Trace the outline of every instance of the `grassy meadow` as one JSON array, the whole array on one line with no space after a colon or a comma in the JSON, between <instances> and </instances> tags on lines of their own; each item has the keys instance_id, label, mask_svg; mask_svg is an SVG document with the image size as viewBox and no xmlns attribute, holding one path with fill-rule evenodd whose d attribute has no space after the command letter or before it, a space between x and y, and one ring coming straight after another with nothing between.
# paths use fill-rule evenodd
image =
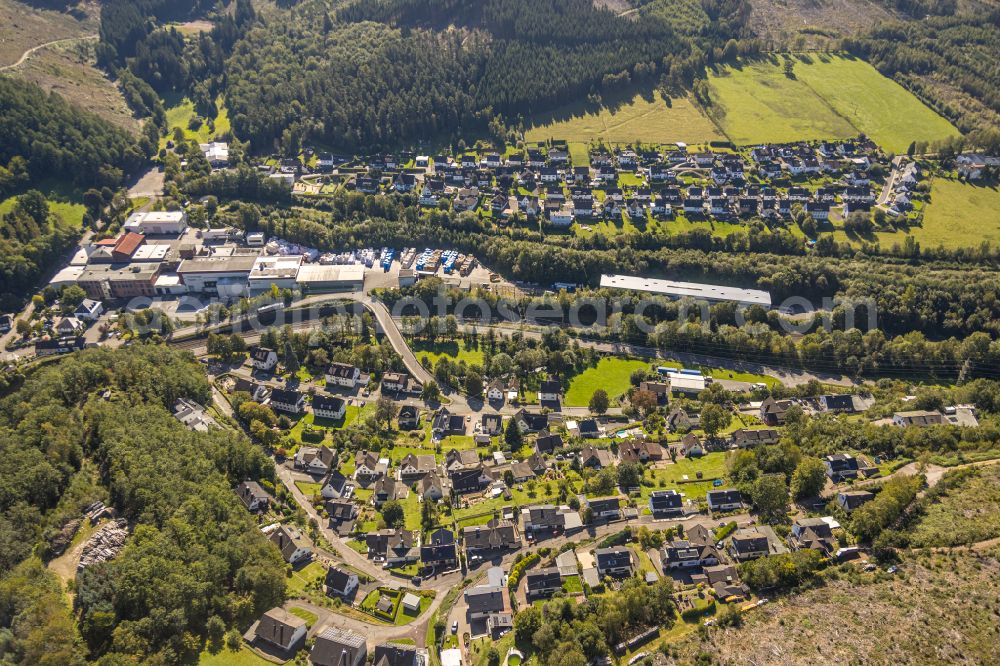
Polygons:
<instances>
[{"instance_id":1,"label":"grassy meadow","mask_svg":"<svg viewBox=\"0 0 1000 666\"><path fill-rule=\"evenodd\" d=\"M652 143L684 142L693 144L724 139L712 122L689 97L673 98L669 105L657 91L652 94L638 94L633 97L607 103L598 109L583 103L574 103L535 118L533 126L526 131L526 141L542 141L552 138L573 142L631 143L637 141Z\"/></svg>"},{"instance_id":2,"label":"grassy meadow","mask_svg":"<svg viewBox=\"0 0 1000 666\"><path fill-rule=\"evenodd\" d=\"M604 389L612 401L617 397L625 393L630 388L630 376L635 370L648 369L650 364L646 361L617 358L602 358L595 367L590 368L577 375L572 379L564 397L565 406L587 406L595 390Z\"/></svg>"}]
</instances>

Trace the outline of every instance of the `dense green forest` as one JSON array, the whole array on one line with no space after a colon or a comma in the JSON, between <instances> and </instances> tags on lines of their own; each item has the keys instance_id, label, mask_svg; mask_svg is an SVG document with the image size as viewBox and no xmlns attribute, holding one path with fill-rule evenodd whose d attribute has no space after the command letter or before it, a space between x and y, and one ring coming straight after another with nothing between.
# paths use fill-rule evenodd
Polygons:
<instances>
[{"instance_id":1,"label":"dense green forest","mask_svg":"<svg viewBox=\"0 0 1000 666\"><path fill-rule=\"evenodd\" d=\"M101 118L68 103L60 95L47 93L34 84L0 76L0 164L6 164L14 157L24 157L31 179L55 178L81 185L115 186L121 183L125 175L133 173L145 162L152 149L147 139L145 152L131 135Z\"/></svg>"},{"instance_id":2,"label":"dense green forest","mask_svg":"<svg viewBox=\"0 0 1000 666\"><path fill-rule=\"evenodd\" d=\"M960 129L967 132L987 127L1000 128L1000 60L996 55L1000 45L1000 10L980 16L976 14L926 18L922 21L879 26L867 35L844 40L844 47L849 51L868 60L884 74L896 78L943 114L953 120Z\"/></svg>"},{"instance_id":3,"label":"dense green forest","mask_svg":"<svg viewBox=\"0 0 1000 666\"><path fill-rule=\"evenodd\" d=\"M207 625L246 626L251 618L284 598L284 564L231 490L240 479L273 477L273 466L260 449L233 431L191 432L172 417L167 408L180 396L209 401L210 389L199 365L189 355L150 344L119 351L92 349L31 373L20 388L0 400L0 630L13 663L74 663L84 656L115 655L130 662L175 663L192 660L199 651ZM54 577L41 569L36 557L47 558L52 540L65 524L96 498L111 502L135 529L124 550L113 561L88 568L76 584L82 641L75 641ZM39 649L48 654L48 662L38 660Z\"/></svg>"},{"instance_id":4,"label":"dense green forest","mask_svg":"<svg viewBox=\"0 0 1000 666\"><path fill-rule=\"evenodd\" d=\"M710 47L706 52L658 18L637 23L595 6L588 0L557 1L491 0L486 2L389 0L376 3L351 3L331 15L326 3L313 0L296 5L289 15L259 23L235 44L226 68L226 96L235 133L252 139L257 149L279 148L293 154L308 141L352 149L386 147L424 137L455 137L488 130L503 137L490 122L499 116L512 125L520 117L578 97L599 98L601 91L636 82L677 86L689 85L716 54ZM715 29L737 35L745 12L742 3L708 3L714 7ZM717 41L733 35L715 35Z\"/></svg>"},{"instance_id":5,"label":"dense green forest","mask_svg":"<svg viewBox=\"0 0 1000 666\"><path fill-rule=\"evenodd\" d=\"M34 189L17 198L11 210L0 217L0 308L6 309L19 306L26 293L30 293L46 269L54 264L73 244L79 236L80 230L70 227L51 211L44 195Z\"/></svg>"}]
</instances>

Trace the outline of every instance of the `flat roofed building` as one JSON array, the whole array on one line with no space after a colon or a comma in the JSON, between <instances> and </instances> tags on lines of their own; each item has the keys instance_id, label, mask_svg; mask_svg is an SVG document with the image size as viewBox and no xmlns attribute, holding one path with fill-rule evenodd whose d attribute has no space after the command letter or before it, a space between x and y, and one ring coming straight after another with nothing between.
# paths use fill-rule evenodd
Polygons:
<instances>
[{"instance_id":1,"label":"flat roofed building","mask_svg":"<svg viewBox=\"0 0 1000 666\"><path fill-rule=\"evenodd\" d=\"M330 265L309 264L301 266L298 272L297 279L298 285L304 293L320 293L354 291L361 291L364 285L365 269L360 265Z\"/></svg>"},{"instance_id":2,"label":"flat roofed building","mask_svg":"<svg viewBox=\"0 0 1000 666\"><path fill-rule=\"evenodd\" d=\"M77 283L91 299L104 300L115 298L151 297L156 295L155 283L161 264L154 262L138 262L140 263L90 265L80 274Z\"/></svg>"},{"instance_id":3,"label":"flat roofed building","mask_svg":"<svg viewBox=\"0 0 1000 666\"><path fill-rule=\"evenodd\" d=\"M173 235L181 233L187 228L187 220L185 211L150 211L148 212L136 212L129 216L123 226L126 231L149 235Z\"/></svg>"},{"instance_id":4,"label":"flat roofed building","mask_svg":"<svg viewBox=\"0 0 1000 666\"><path fill-rule=\"evenodd\" d=\"M645 292L681 298L686 297L713 302L734 302L749 305L761 305L769 309L771 305L771 298L768 292L759 290L745 289L716 285L655 279L621 275L602 275L600 282L601 288L614 288Z\"/></svg>"},{"instance_id":5,"label":"flat roofed building","mask_svg":"<svg viewBox=\"0 0 1000 666\"><path fill-rule=\"evenodd\" d=\"M231 255L226 256L198 257L182 261L176 271L189 292L216 294L222 297L234 297L244 295L247 291L248 278L257 258L256 255Z\"/></svg>"},{"instance_id":6,"label":"flat roofed building","mask_svg":"<svg viewBox=\"0 0 1000 666\"><path fill-rule=\"evenodd\" d=\"M248 277L248 282L251 293L260 293L268 291L275 285L280 289L293 289L296 285L296 278L302 263L302 255L288 256L269 256L261 255L256 258Z\"/></svg>"}]
</instances>

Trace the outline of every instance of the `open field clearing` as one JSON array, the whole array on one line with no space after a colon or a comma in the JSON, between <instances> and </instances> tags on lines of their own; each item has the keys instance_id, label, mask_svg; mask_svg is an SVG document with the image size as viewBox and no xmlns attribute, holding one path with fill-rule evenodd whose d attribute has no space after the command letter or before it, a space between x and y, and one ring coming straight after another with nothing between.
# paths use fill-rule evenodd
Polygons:
<instances>
[{"instance_id":1,"label":"open field clearing","mask_svg":"<svg viewBox=\"0 0 1000 666\"><path fill-rule=\"evenodd\" d=\"M94 51L97 40L87 40L49 46L36 52L21 65L7 72L11 76L18 77L36 84L45 90L57 93L69 102L95 114L133 133L138 132L141 124L133 115L117 85L95 67Z\"/></svg>"},{"instance_id":2,"label":"open field clearing","mask_svg":"<svg viewBox=\"0 0 1000 666\"><path fill-rule=\"evenodd\" d=\"M172 136L174 128L179 127L183 130L186 138L195 140L201 143L206 143L218 138L230 131L230 124L227 111L221 98L216 100L217 116L213 119L214 131L210 126L206 118L197 130L192 130L189 126L189 122L197 115L192 101L186 98L180 99L172 99L168 97L165 101L167 126ZM165 145L167 138L161 139L161 144Z\"/></svg>"},{"instance_id":3,"label":"open field clearing","mask_svg":"<svg viewBox=\"0 0 1000 666\"><path fill-rule=\"evenodd\" d=\"M983 664L1000 662L1000 643L996 639L997 624L995 610L1000 602L1000 588L994 585L1000 570L996 549L979 557L964 555L905 558L898 575L852 574L854 582L845 577L799 595L783 597L745 615L744 627L712 631L706 640L693 636L671 647L676 651L676 663L692 663L696 655L707 654L711 660L697 663L810 665L815 664Z\"/></svg>"},{"instance_id":4,"label":"open field clearing","mask_svg":"<svg viewBox=\"0 0 1000 666\"><path fill-rule=\"evenodd\" d=\"M565 394L565 405L570 406L587 406L594 392L598 389L604 389L612 401L626 392L630 387L630 378L632 373L637 370L648 369L650 365L647 361L618 358L602 358L595 367L590 368L573 377Z\"/></svg>"},{"instance_id":5,"label":"open field clearing","mask_svg":"<svg viewBox=\"0 0 1000 666\"><path fill-rule=\"evenodd\" d=\"M954 546L989 540L1000 536L1000 464L954 471L948 474L969 475L956 487L952 488L930 505L916 523L910 543L914 547Z\"/></svg>"},{"instance_id":6,"label":"open field clearing","mask_svg":"<svg viewBox=\"0 0 1000 666\"><path fill-rule=\"evenodd\" d=\"M0 0L0 67L15 64L27 50L40 45L57 40L76 38L97 33L96 6L88 13L79 12L79 18L68 13L40 10L13 0Z\"/></svg>"},{"instance_id":7,"label":"open field clearing","mask_svg":"<svg viewBox=\"0 0 1000 666\"><path fill-rule=\"evenodd\" d=\"M774 56L770 60L747 63L740 67L719 69L709 77L712 103L708 112L733 142L742 145L770 142L845 138L865 133L888 151L903 152L914 140L933 140L957 135L958 131L948 122L895 82L881 75L869 64L860 60L822 54L793 56L793 78L786 76L783 57Z\"/></svg>"},{"instance_id":8,"label":"open field clearing","mask_svg":"<svg viewBox=\"0 0 1000 666\"><path fill-rule=\"evenodd\" d=\"M911 93L894 81L883 76L869 64L861 60L818 54L799 57L794 66L795 75L861 132L869 136L887 151L904 152L912 141L932 141L960 134L952 124L925 105Z\"/></svg>"},{"instance_id":9,"label":"open field clearing","mask_svg":"<svg viewBox=\"0 0 1000 666\"><path fill-rule=\"evenodd\" d=\"M689 97L673 99L669 107L658 92L651 95L637 95L595 110L582 103L572 104L535 118L534 126L526 131L526 141L540 141L553 138L574 142L602 141L606 143L629 143L638 140L645 142L660 143L684 142L693 144L723 139L722 135L710 120Z\"/></svg>"},{"instance_id":10,"label":"open field clearing","mask_svg":"<svg viewBox=\"0 0 1000 666\"><path fill-rule=\"evenodd\" d=\"M803 39L807 48L825 43L830 36L847 36L870 29L877 23L891 21L896 15L888 6L868 0L828 0L822 3L811 0L751 0L751 23L756 33L763 37L770 37L782 43L792 43L792 39Z\"/></svg>"},{"instance_id":11,"label":"open field clearing","mask_svg":"<svg viewBox=\"0 0 1000 666\"><path fill-rule=\"evenodd\" d=\"M867 240L879 242L883 247L890 247L894 244L902 245L907 236L912 236L923 247L935 248L941 245L947 249L976 247L986 240L994 246L1000 246L1000 187L997 183L973 184L950 179L934 178L931 184L931 201L926 205L922 225L911 227L908 231L876 232L873 238ZM843 231L838 230L835 234L837 241L851 240Z\"/></svg>"},{"instance_id":12,"label":"open field clearing","mask_svg":"<svg viewBox=\"0 0 1000 666\"><path fill-rule=\"evenodd\" d=\"M718 70L709 77L711 104L708 111L732 142L741 145L764 143L783 143L798 140L811 140L848 138L859 133L848 121L839 115L814 91L801 80L790 79L784 75L780 58L774 58L773 62L761 61L743 64L739 69L729 68Z\"/></svg>"}]
</instances>

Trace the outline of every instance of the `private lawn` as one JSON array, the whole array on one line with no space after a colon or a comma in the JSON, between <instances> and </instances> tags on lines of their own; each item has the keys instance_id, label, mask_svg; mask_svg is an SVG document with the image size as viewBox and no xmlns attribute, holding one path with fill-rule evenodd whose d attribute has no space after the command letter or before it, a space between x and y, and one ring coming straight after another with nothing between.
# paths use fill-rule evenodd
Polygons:
<instances>
[{"instance_id":1,"label":"private lawn","mask_svg":"<svg viewBox=\"0 0 1000 666\"><path fill-rule=\"evenodd\" d=\"M604 389L607 393L612 402L619 396L623 395L630 387L630 378L633 371L646 369L650 368L650 363L646 361L616 358L602 358L595 367L590 368L572 378L564 397L565 406L587 406L594 392L598 389Z\"/></svg>"}]
</instances>

